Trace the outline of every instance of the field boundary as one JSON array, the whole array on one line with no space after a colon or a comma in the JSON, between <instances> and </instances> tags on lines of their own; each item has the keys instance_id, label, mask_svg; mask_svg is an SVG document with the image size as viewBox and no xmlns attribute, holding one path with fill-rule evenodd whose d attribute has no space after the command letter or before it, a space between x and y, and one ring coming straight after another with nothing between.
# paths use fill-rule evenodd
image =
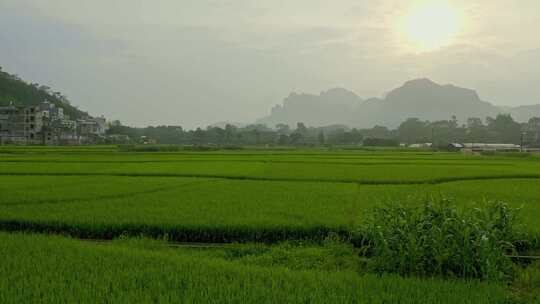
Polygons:
<instances>
[{"instance_id":1,"label":"field boundary","mask_svg":"<svg viewBox=\"0 0 540 304\"><path fill-rule=\"evenodd\" d=\"M285 161L275 160L266 160L256 159L252 160L232 159L194 159L172 160L87 160L30 160L15 159L11 160L0 160L0 163L19 163L48 164L61 163L70 164L74 163L79 164L141 164L164 163L169 163L212 162L233 163L237 162L242 163L280 164L309 164L332 165L372 166L390 165L441 166L473 166L483 167L488 166L505 167L516 166L512 163L480 162L476 160L468 160L460 162L450 162L446 160L442 161L438 160L427 160L420 162L415 160L397 161L317 161L289 160Z\"/></svg>"},{"instance_id":2,"label":"field boundary","mask_svg":"<svg viewBox=\"0 0 540 304\"><path fill-rule=\"evenodd\" d=\"M334 179L300 178L289 178L254 176L242 176L210 174L193 174L171 173L110 173L88 172L71 173L67 172L0 172L0 176L96 176L131 177L150 177L173 178L194 178L217 179L239 180L262 181L291 182L302 182L343 183L365 185L406 185L441 184L454 182L467 181L497 180L512 179L540 179L540 174L525 174L503 175L479 176L445 177L421 180L372 180L350 179Z\"/></svg>"},{"instance_id":3,"label":"field boundary","mask_svg":"<svg viewBox=\"0 0 540 304\"><path fill-rule=\"evenodd\" d=\"M66 223L54 221L46 222L19 220L0 220L0 231L11 232L24 232L62 235L84 240L111 240L121 237L147 237L157 239L165 239L170 242L185 243L208 243L213 244L246 243L250 242L259 243L275 243L285 241L309 241L320 242L332 235L337 235L345 239L350 238L350 231L345 227L310 226L302 227L286 226L266 227L226 226L218 227L201 226L159 225L161 226L134 223L130 224L96 225L89 223Z\"/></svg>"}]
</instances>

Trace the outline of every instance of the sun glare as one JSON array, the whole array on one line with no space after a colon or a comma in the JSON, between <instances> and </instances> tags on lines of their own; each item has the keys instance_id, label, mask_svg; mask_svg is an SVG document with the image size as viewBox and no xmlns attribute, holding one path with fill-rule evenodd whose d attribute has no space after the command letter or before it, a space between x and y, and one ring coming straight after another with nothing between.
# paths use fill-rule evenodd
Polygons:
<instances>
[{"instance_id":1,"label":"sun glare","mask_svg":"<svg viewBox=\"0 0 540 304\"><path fill-rule=\"evenodd\" d=\"M423 1L412 7L406 15L404 16L400 25L401 30L416 51L420 52L431 51L442 47L451 44L461 29L462 22L460 12L447 1L443 0L430 0Z\"/></svg>"}]
</instances>

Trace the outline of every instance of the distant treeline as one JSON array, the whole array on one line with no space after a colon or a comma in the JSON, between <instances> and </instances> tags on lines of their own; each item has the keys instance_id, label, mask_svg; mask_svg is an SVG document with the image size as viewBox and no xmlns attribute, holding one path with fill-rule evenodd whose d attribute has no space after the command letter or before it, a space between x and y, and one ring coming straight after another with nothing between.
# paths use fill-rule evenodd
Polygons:
<instances>
[{"instance_id":1,"label":"distant treeline","mask_svg":"<svg viewBox=\"0 0 540 304\"><path fill-rule=\"evenodd\" d=\"M134 128L122 125L119 121L113 122L107 133L112 134L129 136L132 144L143 140L163 144L238 146L247 145L343 145L388 146L397 146L401 143L409 144L422 143L431 143L435 146L445 146L451 143L478 142L493 143L512 143L519 144L522 139L527 146L540 146L540 117L531 118L528 123L517 123L509 114L501 114L493 118L488 116L484 121L479 118L469 118L466 123L460 125L455 117L448 120L434 121L425 121L415 118L411 118L401 123L397 129L391 130L380 125L369 129L351 129L345 126L337 125L322 127L308 127L300 121L294 128L284 124L278 124L274 129L258 124L241 127L227 125L223 128L219 127L208 127L204 129L186 130L179 126L163 126L140 128Z\"/></svg>"}]
</instances>

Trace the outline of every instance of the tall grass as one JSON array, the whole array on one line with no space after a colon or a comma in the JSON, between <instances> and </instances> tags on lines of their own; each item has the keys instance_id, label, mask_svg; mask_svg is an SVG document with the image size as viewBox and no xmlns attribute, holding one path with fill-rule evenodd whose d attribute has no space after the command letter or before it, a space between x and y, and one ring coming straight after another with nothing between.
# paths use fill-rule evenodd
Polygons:
<instances>
[{"instance_id":1,"label":"tall grass","mask_svg":"<svg viewBox=\"0 0 540 304\"><path fill-rule=\"evenodd\" d=\"M503 281L512 274L512 262L504 255L515 252L514 243L518 238L516 227L517 218L515 210L500 202L487 204L486 206L460 211L448 200L443 199L433 202L428 202L420 207L405 206L398 204L376 208L359 229L359 243L364 246L364 253L372 258L369 265L375 270L382 273L391 272L406 275L436 276L470 278L476 278Z\"/></svg>"}]
</instances>

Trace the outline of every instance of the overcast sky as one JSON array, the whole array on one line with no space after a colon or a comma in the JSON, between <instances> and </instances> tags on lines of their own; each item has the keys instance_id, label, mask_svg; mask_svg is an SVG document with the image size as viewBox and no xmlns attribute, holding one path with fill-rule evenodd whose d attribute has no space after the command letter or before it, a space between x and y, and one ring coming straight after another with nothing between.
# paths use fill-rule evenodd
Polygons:
<instances>
[{"instance_id":1,"label":"overcast sky","mask_svg":"<svg viewBox=\"0 0 540 304\"><path fill-rule=\"evenodd\" d=\"M449 1L462 15L459 32L448 45L429 51L415 49L401 31L398 20L408 13L415 1L389 0L282 0L0 0L0 67L27 80L48 85L66 94L73 103L95 115L101 114L131 125L172 124L188 127L203 126L220 121L250 122L268 113L271 106L278 103L292 91L316 93L334 87L342 87L352 90L364 98L378 96L412 78L427 77L439 83L448 83L476 89L483 99L499 105L540 104L540 0L513 0Z\"/></svg>"}]
</instances>

